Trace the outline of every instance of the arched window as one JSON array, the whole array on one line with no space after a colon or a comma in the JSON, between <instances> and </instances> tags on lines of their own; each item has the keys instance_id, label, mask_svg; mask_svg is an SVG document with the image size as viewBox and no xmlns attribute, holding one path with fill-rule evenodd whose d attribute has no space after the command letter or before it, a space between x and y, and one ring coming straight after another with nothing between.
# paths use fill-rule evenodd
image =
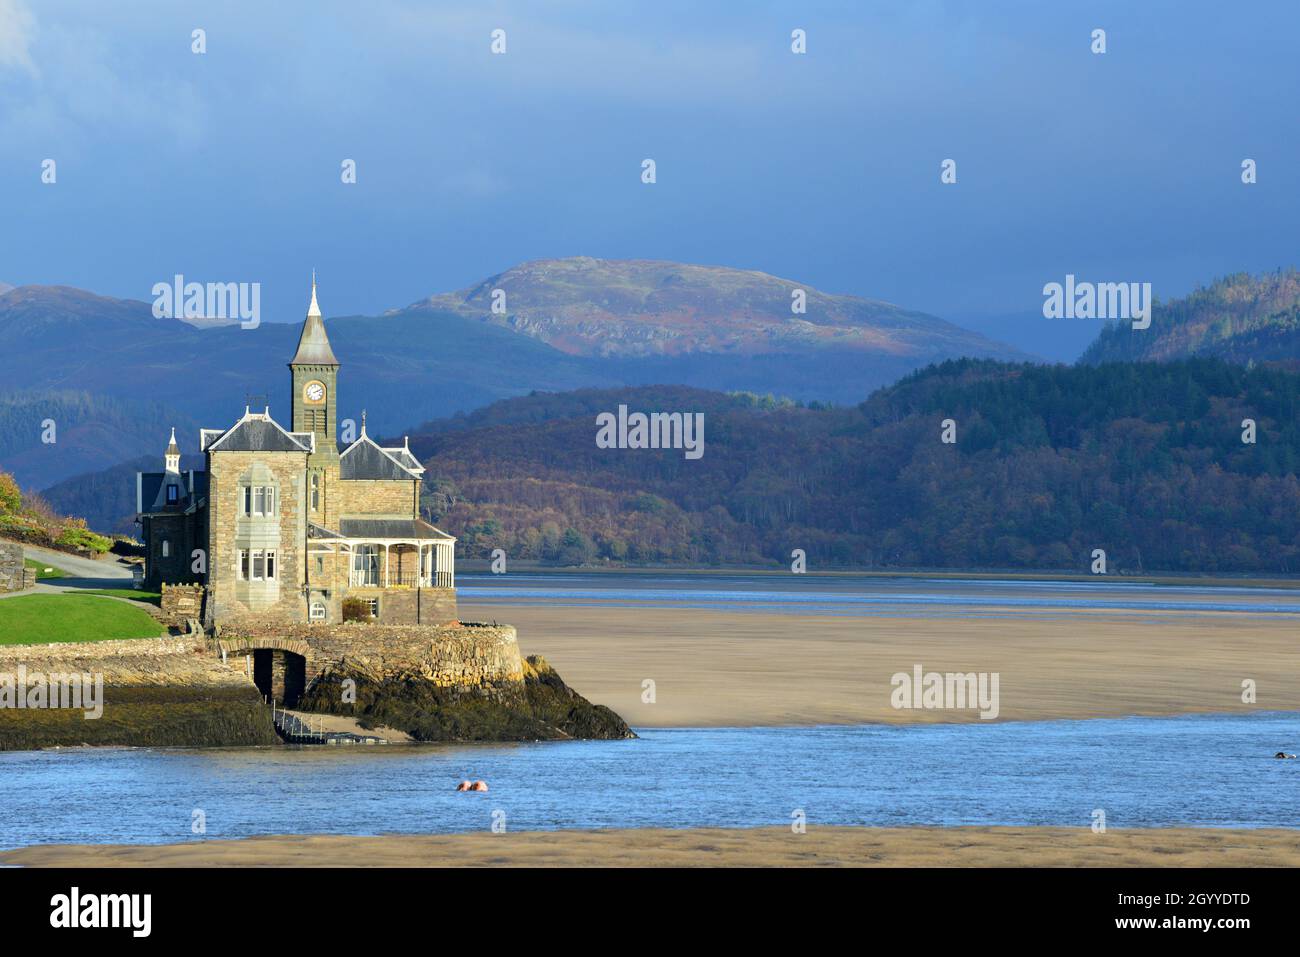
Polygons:
<instances>
[{"instance_id":1,"label":"arched window","mask_svg":"<svg viewBox=\"0 0 1300 957\"><path fill-rule=\"evenodd\" d=\"M170 544L169 540L164 539L161 544L161 555L164 559L170 556Z\"/></svg>"},{"instance_id":2,"label":"arched window","mask_svg":"<svg viewBox=\"0 0 1300 957\"><path fill-rule=\"evenodd\" d=\"M327 609L323 602L316 601L311 603L309 609L309 619L312 621L324 621L327 616Z\"/></svg>"},{"instance_id":3,"label":"arched window","mask_svg":"<svg viewBox=\"0 0 1300 957\"><path fill-rule=\"evenodd\" d=\"M320 474L313 472L311 475L310 487L311 503L311 510L315 512L320 510Z\"/></svg>"}]
</instances>

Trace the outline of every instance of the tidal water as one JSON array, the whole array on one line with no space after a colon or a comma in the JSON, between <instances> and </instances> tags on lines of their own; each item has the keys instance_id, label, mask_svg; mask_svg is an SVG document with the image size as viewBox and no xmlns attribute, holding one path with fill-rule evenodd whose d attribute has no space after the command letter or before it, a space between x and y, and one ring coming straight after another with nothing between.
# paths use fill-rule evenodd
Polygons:
<instances>
[{"instance_id":1,"label":"tidal water","mask_svg":"<svg viewBox=\"0 0 1300 957\"><path fill-rule=\"evenodd\" d=\"M613 608L670 607L770 613L926 618L1060 618L1082 610L1120 613L1157 611L1199 616L1211 613L1237 613L1268 617L1300 617L1300 589L1188 584L1169 585L1106 579L1091 581L1039 581L903 578L874 578L850 575L817 576L728 573L679 575L622 573L511 573L507 575L460 574L457 581L460 601L466 605L604 606Z\"/></svg>"},{"instance_id":2,"label":"tidal water","mask_svg":"<svg viewBox=\"0 0 1300 957\"><path fill-rule=\"evenodd\" d=\"M1091 825L1093 809L1103 809L1109 827L1192 826L1300 827L1300 761L1276 760L1277 750L1300 751L1300 713L1254 714L952 725L643 730L640 740L464 746L194 750L72 750L0 754L0 848L42 843L160 843L200 839L190 830L195 809L204 812L207 839L286 833L451 833L491 828L495 815L510 829L788 825L798 809L811 825ZM463 778L487 780L489 793L456 793L451 789Z\"/></svg>"},{"instance_id":3,"label":"tidal water","mask_svg":"<svg viewBox=\"0 0 1300 957\"><path fill-rule=\"evenodd\" d=\"M159 843L201 839L191 831L195 811L203 812L208 840L283 833L446 833L488 829L498 819L510 830L597 828L788 825L798 809L811 825L1090 825L1098 808L1110 827L1195 826L1300 827L1300 761L1276 760L1276 751L1300 752L1300 712L1254 714L939 725L784 728L640 729L637 741L520 744L187 750L119 749L0 753L0 848L43 843ZM520 574L459 576L460 603L474 615L507 617L511 605L575 606L704 608L727 612L818 614L915 618L988 617L1079 621L1080 611L1099 610L1140 621L1219 615L1300 618L1300 591L1227 586L1157 585L1115 580L1056 582L744 574ZM453 792L462 778L487 780L487 794Z\"/></svg>"}]
</instances>

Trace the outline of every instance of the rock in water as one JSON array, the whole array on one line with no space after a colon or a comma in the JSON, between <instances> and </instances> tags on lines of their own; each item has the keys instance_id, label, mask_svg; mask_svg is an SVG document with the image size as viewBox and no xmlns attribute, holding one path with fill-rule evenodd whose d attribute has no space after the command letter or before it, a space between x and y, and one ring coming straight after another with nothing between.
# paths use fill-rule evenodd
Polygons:
<instances>
[{"instance_id":1,"label":"rock in water","mask_svg":"<svg viewBox=\"0 0 1300 957\"><path fill-rule=\"evenodd\" d=\"M448 687L415 673L384 674L347 662L322 674L306 692L299 704L300 709L355 716L363 727L385 726L400 729L419 741L500 741L635 738L635 734L617 714L607 707L592 704L565 684L559 675L540 655L524 659L523 681L468 688ZM355 703L344 703L343 681L355 681Z\"/></svg>"}]
</instances>

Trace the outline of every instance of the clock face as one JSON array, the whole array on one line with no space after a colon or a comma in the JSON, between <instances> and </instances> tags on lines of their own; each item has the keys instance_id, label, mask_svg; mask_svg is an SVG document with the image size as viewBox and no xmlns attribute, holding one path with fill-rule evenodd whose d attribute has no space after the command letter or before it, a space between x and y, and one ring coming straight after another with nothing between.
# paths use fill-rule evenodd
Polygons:
<instances>
[{"instance_id":1,"label":"clock face","mask_svg":"<svg viewBox=\"0 0 1300 957\"><path fill-rule=\"evenodd\" d=\"M310 381L304 388L304 397L307 402L315 404L322 403L325 399L325 385L319 381Z\"/></svg>"}]
</instances>

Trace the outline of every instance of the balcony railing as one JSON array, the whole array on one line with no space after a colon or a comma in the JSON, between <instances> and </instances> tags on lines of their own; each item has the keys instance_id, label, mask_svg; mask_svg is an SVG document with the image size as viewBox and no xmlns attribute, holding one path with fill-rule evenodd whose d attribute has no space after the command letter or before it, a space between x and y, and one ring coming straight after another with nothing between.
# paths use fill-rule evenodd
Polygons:
<instances>
[{"instance_id":1,"label":"balcony railing","mask_svg":"<svg viewBox=\"0 0 1300 957\"><path fill-rule=\"evenodd\" d=\"M382 572L377 575L370 571L358 571L353 569L349 578L349 586L355 588L413 587L430 588L454 588L454 574L449 571L438 571L431 575L418 575L412 572L392 570L386 583Z\"/></svg>"}]
</instances>

